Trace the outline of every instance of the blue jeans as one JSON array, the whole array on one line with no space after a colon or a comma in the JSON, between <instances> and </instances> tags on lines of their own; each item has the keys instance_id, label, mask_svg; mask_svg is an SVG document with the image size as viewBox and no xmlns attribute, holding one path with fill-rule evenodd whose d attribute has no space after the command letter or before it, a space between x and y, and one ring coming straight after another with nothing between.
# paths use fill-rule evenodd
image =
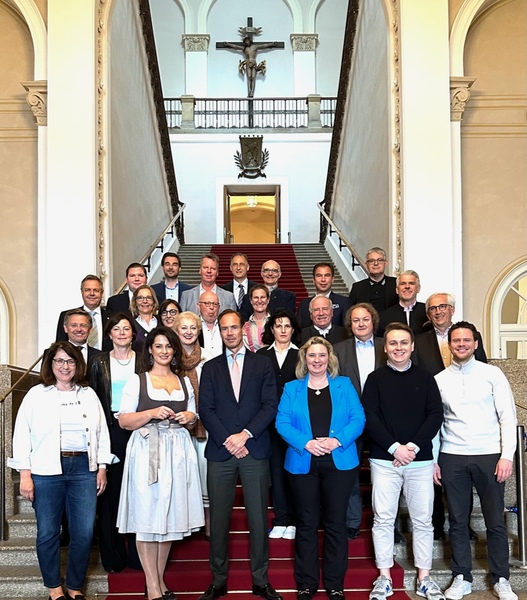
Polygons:
<instances>
[{"instance_id":1,"label":"blue jeans","mask_svg":"<svg viewBox=\"0 0 527 600\"><path fill-rule=\"evenodd\" d=\"M37 521L37 532L36 549L44 585L49 588L61 587L60 566L60 545L59 536L62 516L64 509L69 521L70 542L65 581L65 585L68 590L82 590L89 562L97 503L96 472L89 472L88 454L61 458L62 474L47 476L32 474L35 497L33 504Z\"/></svg>"}]
</instances>

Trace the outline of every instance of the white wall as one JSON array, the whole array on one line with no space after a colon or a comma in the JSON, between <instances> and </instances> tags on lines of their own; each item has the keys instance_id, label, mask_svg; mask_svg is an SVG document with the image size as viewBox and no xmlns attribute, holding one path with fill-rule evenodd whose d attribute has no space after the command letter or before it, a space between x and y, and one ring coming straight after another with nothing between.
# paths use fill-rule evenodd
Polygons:
<instances>
[{"instance_id":1,"label":"white wall","mask_svg":"<svg viewBox=\"0 0 527 600\"><path fill-rule=\"evenodd\" d=\"M318 243L319 225L317 204L323 197L329 155L330 133L294 133L264 134L263 147L269 150L270 157L265 172L268 177L251 180L237 178L239 171L232 156L241 149L238 134L200 134L175 134L170 136L180 198L187 206L185 213L185 243L223 243L223 200L222 193L224 185L280 185L282 192L282 241L287 242L287 234L290 230L293 243Z\"/></svg>"},{"instance_id":2,"label":"white wall","mask_svg":"<svg viewBox=\"0 0 527 600\"><path fill-rule=\"evenodd\" d=\"M343 44L347 10L348 0L330 0L322 3L316 14L316 22L315 29L319 36L319 41L316 51L316 93L325 96L336 96L338 89Z\"/></svg>"}]
</instances>

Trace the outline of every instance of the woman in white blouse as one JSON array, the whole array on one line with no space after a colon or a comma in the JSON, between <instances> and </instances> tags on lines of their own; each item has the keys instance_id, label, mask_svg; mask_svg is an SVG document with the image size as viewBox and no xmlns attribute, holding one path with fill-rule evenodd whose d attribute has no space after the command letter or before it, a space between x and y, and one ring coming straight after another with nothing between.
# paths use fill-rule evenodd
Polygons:
<instances>
[{"instance_id":1,"label":"woman in white blouse","mask_svg":"<svg viewBox=\"0 0 527 600\"><path fill-rule=\"evenodd\" d=\"M182 348L178 338L171 329L161 326L149 332L146 339L144 357L148 358L147 371L133 377L124 388L118 417L120 426L133 432L127 447L125 467L117 522L120 533L135 533L138 552L145 574L149 600L160 598L171 600L174 596L165 583L163 576L173 539L179 540L202 528L204 521L197 457L187 428L194 426L197 420L193 389L187 377L180 377Z\"/></svg>"},{"instance_id":2,"label":"woman in white blouse","mask_svg":"<svg viewBox=\"0 0 527 600\"><path fill-rule=\"evenodd\" d=\"M80 350L67 341L61 341L52 345L45 354L41 369L41 383L28 391L18 411L13 440L13 457L9 459L8 465L20 472L20 494L33 502L37 523L37 554L44 584L48 588L50 600L67 599L83 600L82 590L88 566L92 541L97 499L106 487L106 465L112 462L108 429L102 407L94 391L88 387L84 387L86 366ZM64 591L60 574L60 549L59 538L61 519L65 510L69 522L70 540Z\"/></svg>"},{"instance_id":3,"label":"woman in white blouse","mask_svg":"<svg viewBox=\"0 0 527 600\"><path fill-rule=\"evenodd\" d=\"M145 284L140 286L134 291L130 304L130 311L136 322L137 335L133 343L133 349L140 355L144 348L146 338L149 332L156 328L158 324L157 316L159 308L159 304L154 289L148 285Z\"/></svg>"}]
</instances>

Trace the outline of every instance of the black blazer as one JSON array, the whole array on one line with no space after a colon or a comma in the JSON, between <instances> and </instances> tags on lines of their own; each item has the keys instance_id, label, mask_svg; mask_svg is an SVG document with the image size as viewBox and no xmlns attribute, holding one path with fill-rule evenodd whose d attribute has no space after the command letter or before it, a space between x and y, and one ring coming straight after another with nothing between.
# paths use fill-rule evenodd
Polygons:
<instances>
[{"instance_id":1,"label":"black blazer","mask_svg":"<svg viewBox=\"0 0 527 600\"><path fill-rule=\"evenodd\" d=\"M358 303L365 302L371 302L370 292L371 280L368 278L354 283L349 294L350 305L352 306ZM396 277L386 276L384 277L385 297L384 306L377 310L380 312L393 305L398 303L399 299L396 290Z\"/></svg>"},{"instance_id":2,"label":"black blazer","mask_svg":"<svg viewBox=\"0 0 527 600\"><path fill-rule=\"evenodd\" d=\"M110 313L123 312L130 312L130 299L128 289L118 294L110 297L107 302L106 308Z\"/></svg>"},{"instance_id":3,"label":"black blazer","mask_svg":"<svg viewBox=\"0 0 527 600\"><path fill-rule=\"evenodd\" d=\"M159 303L166 299L166 290L164 281L163 281L151 286L155 293ZM178 296L176 300L179 303L181 296L184 291L191 289L192 286L185 283L179 280L178 281Z\"/></svg>"},{"instance_id":4,"label":"black blazer","mask_svg":"<svg viewBox=\"0 0 527 600\"><path fill-rule=\"evenodd\" d=\"M269 305L267 310L271 315L280 309L286 309L294 315L296 306L296 294L290 291L279 288L277 288L271 292ZM240 311L245 321L249 318L253 311L252 304L251 306L249 296L248 294L244 297Z\"/></svg>"},{"instance_id":5,"label":"black blazer","mask_svg":"<svg viewBox=\"0 0 527 600\"><path fill-rule=\"evenodd\" d=\"M339 362L339 374L345 376L349 377L360 398L362 393L358 363L356 351L356 340L354 336L344 341L335 344L333 348ZM378 337L374 337L374 349L375 357L374 370L385 365L387 361L387 357L384 351L384 343L382 338Z\"/></svg>"},{"instance_id":6,"label":"black blazer","mask_svg":"<svg viewBox=\"0 0 527 600\"><path fill-rule=\"evenodd\" d=\"M246 350L242 373L239 401L237 401L233 390L225 351L220 355L205 362L201 373L199 395L199 415L209 435L205 450L205 457L209 460L220 462L229 460L232 456L223 445L226 439L232 434L241 432L246 427L254 437L246 441L246 447L253 458L260 459L268 458L271 453L269 426L276 417L278 401L276 379L270 359Z\"/></svg>"},{"instance_id":7,"label":"black blazer","mask_svg":"<svg viewBox=\"0 0 527 600\"><path fill-rule=\"evenodd\" d=\"M244 322L248 320L253 311L252 305L250 303L250 298L248 292L244 297L242 301L242 305L239 309L239 311L242 315ZM233 291L234 285L233 279L228 282L220 287L225 290L231 292L234 296L236 303L238 299L237 296L237 292ZM249 292L253 286L257 285L259 283L248 279L248 286L247 288Z\"/></svg>"},{"instance_id":8,"label":"black blazer","mask_svg":"<svg viewBox=\"0 0 527 600\"><path fill-rule=\"evenodd\" d=\"M347 331L344 327L338 326L333 325L325 339L332 344L345 340L349 337ZM314 336L319 336L321 335L318 331L314 326L310 326L302 329L301 340L302 345L309 339Z\"/></svg>"},{"instance_id":9,"label":"black blazer","mask_svg":"<svg viewBox=\"0 0 527 600\"><path fill-rule=\"evenodd\" d=\"M402 306L398 303L383 311L380 315L380 323L377 332L377 336L383 337L387 325L392 322L398 322L406 324L406 314ZM421 302L417 302L410 313L410 326L415 336L424 332L423 325L429 321L426 312L425 304Z\"/></svg>"},{"instance_id":10,"label":"black blazer","mask_svg":"<svg viewBox=\"0 0 527 600\"><path fill-rule=\"evenodd\" d=\"M66 313L70 310L84 310L83 306L73 309L69 309L60 313L57 325L56 337L56 341L67 341L68 339L67 335L64 329L64 321ZM101 308L101 316L103 331L107 321L110 317L112 313L105 308ZM102 339L104 344L105 340L104 335Z\"/></svg>"},{"instance_id":11,"label":"black blazer","mask_svg":"<svg viewBox=\"0 0 527 600\"><path fill-rule=\"evenodd\" d=\"M278 395L278 399L280 400L285 384L296 379L295 369L297 364L298 350L293 348L289 349L285 359L281 367L279 366L274 348L268 347L258 349L257 353L268 357L271 361L276 378Z\"/></svg>"},{"instance_id":12,"label":"black blazer","mask_svg":"<svg viewBox=\"0 0 527 600\"><path fill-rule=\"evenodd\" d=\"M434 376L445 369L435 331L436 330L432 329L415 337L415 348L412 357L413 362L430 372ZM475 352L475 359L487 363L486 353L484 349L481 335L478 331L475 338L478 342L478 347Z\"/></svg>"},{"instance_id":13,"label":"black blazer","mask_svg":"<svg viewBox=\"0 0 527 600\"><path fill-rule=\"evenodd\" d=\"M348 297L331 292L330 293L329 297L332 301L333 305L333 311L332 324L334 325L345 326L345 316L347 311L350 307L350 302ZM311 318L309 312L309 304L314 296L302 300L299 305L297 313L297 317L302 328L311 326L312 324Z\"/></svg>"}]
</instances>

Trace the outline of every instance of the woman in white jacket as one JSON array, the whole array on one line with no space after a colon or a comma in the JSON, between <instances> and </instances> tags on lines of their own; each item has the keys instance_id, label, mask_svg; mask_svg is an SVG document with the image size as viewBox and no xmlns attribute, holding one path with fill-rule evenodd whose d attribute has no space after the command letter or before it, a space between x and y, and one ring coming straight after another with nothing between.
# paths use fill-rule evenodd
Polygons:
<instances>
[{"instance_id":1,"label":"woman in white jacket","mask_svg":"<svg viewBox=\"0 0 527 600\"><path fill-rule=\"evenodd\" d=\"M9 466L20 471L20 494L32 502L37 521L37 554L44 584L48 588L50 600L63 598L83 600L82 590L88 566L92 541L97 499L106 487L106 465L112 462L108 429L102 407L96 394L90 387L84 387L86 366L80 350L67 341L54 343L45 354L41 369L41 383L30 390L25 397L17 414L13 440L13 457L8 460ZM59 538L61 519L64 510L68 518L71 539L64 591L60 574L60 547Z\"/></svg>"}]
</instances>

